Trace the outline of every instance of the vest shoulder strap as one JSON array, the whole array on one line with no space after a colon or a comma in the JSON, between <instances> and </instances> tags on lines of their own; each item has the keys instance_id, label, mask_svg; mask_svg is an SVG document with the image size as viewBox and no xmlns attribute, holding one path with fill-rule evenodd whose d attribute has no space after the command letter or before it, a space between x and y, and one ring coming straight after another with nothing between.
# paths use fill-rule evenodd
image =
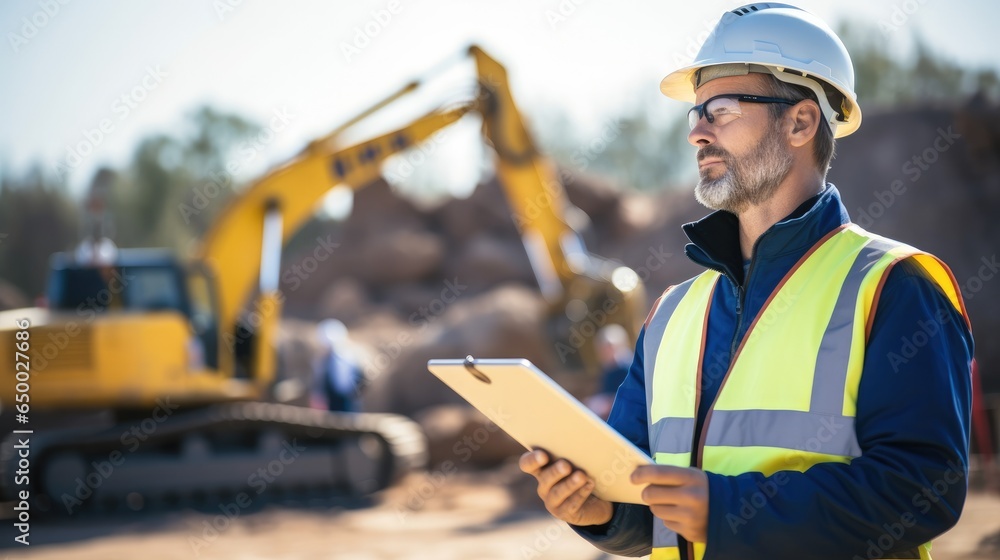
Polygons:
<instances>
[{"instance_id":1,"label":"vest shoulder strap","mask_svg":"<svg viewBox=\"0 0 1000 560\"><path fill-rule=\"evenodd\" d=\"M868 338L875 315L874 310L877 306L884 284L893 268L905 260L910 259L924 270L932 281L938 285L950 302L966 321L966 325L971 331L971 325L959 285L948 265L936 256L904 243L869 232L857 225L852 223L846 229L870 240L867 246L882 250L891 255L892 259L885 268L875 290L871 306L873 312L869 315L866 327L866 339Z\"/></svg>"}]
</instances>

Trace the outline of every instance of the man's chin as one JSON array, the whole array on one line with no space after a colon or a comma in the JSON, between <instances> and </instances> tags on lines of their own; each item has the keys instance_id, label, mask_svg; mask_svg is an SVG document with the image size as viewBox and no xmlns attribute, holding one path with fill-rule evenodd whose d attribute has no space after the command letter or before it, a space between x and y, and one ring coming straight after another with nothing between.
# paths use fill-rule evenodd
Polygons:
<instances>
[{"instance_id":1,"label":"man's chin","mask_svg":"<svg viewBox=\"0 0 1000 560\"><path fill-rule=\"evenodd\" d=\"M726 192L726 186L714 181L707 181L703 178L698 184L695 189L695 197L698 202L710 210L720 210L726 208L730 193Z\"/></svg>"}]
</instances>

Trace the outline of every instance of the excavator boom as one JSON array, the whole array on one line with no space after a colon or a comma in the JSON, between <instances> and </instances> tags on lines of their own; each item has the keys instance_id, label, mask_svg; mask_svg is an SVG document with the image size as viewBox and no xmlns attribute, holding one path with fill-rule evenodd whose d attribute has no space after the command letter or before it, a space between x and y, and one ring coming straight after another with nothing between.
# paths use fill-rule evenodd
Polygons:
<instances>
[{"instance_id":1,"label":"excavator boom","mask_svg":"<svg viewBox=\"0 0 1000 560\"><path fill-rule=\"evenodd\" d=\"M622 266L608 266L607 262L586 252L579 234L565 221L571 206L552 166L539 152L515 104L504 67L475 45L467 49L477 68L477 94L467 102L429 113L398 129L347 147L339 146L340 133L372 113L419 88L421 82L413 82L327 136L310 144L296 159L272 171L233 200L206 235L197 257L213 274L219 287L218 307L220 347L231 346L236 335L239 316L253 293L255 280L277 275L266 270L265 261L279 262L278 256L266 254L265 227L268 213L280 214L280 241L270 245L278 248L313 215L316 203L333 187L342 184L354 189L363 188L381 176L381 164L391 156L418 145L471 112L482 115L484 136L496 153L496 169L543 295L558 314L569 299L609 298L623 304L614 306L620 312L609 320L623 325L635 341L645 305L645 295L636 275ZM272 323L280 312L281 297L274 281L269 288L262 285L257 295L268 303L255 307L267 309ZM258 378L270 380L274 375L266 366L274 361L272 356L257 354ZM631 273L631 281L612 283L611 271ZM231 354L220 355L220 370L232 371ZM264 328L256 351L264 352L271 346ZM584 365L594 371L596 359Z\"/></svg>"}]
</instances>

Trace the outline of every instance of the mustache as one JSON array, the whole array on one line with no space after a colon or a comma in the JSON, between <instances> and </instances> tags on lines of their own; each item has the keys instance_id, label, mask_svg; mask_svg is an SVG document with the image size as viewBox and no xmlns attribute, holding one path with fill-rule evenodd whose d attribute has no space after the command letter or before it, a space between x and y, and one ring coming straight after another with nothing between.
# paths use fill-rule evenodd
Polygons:
<instances>
[{"instance_id":1,"label":"mustache","mask_svg":"<svg viewBox=\"0 0 1000 560\"><path fill-rule=\"evenodd\" d=\"M703 161L705 158L714 157L727 161L729 160L729 153L720 147L713 145L708 145L699 149L697 153L697 161Z\"/></svg>"}]
</instances>

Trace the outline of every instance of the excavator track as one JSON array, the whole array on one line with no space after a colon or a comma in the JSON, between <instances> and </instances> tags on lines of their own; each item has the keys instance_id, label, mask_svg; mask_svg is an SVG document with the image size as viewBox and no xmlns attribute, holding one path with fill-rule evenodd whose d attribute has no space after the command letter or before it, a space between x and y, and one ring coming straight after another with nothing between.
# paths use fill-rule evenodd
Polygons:
<instances>
[{"instance_id":1,"label":"excavator track","mask_svg":"<svg viewBox=\"0 0 1000 560\"><path fill-rule=\"evenodd\" d=\"M99 429L71 428L36 433L31 436L32 499L41 512L71 514L81 510L106 511L223 505L245 507L268 500L308 500L338 498L362 498L389 486L407 472L427 466L427 444L421 428L415 422L398 415L378 413L336 413L272 403L248 402L172 411ZM12 436L0 447L0 479L4 496L12 500L17 459Z\"/></svg>"}]
</instances>

